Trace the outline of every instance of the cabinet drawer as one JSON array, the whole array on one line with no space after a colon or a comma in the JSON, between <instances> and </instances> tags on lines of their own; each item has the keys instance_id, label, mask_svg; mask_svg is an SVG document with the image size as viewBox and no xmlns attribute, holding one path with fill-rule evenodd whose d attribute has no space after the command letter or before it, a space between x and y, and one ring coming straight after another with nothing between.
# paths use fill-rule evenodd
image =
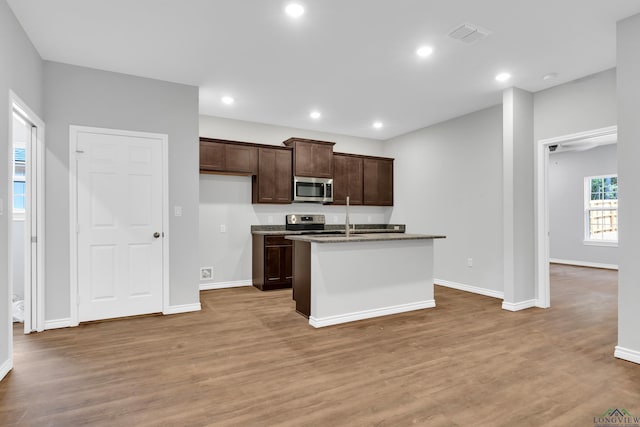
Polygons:
<instances>
[{"instance_id":1,"label":"cabinet drawer","mask_svg":"<svg viewBox=\"0 0 640 427\"><path fill-rule=\"evenodd\" d=\"M265 246L291 246L293 245L293 241L286 239L284 235L268 235L270 236L265 236Z\"/></svg>"}]
</instances>

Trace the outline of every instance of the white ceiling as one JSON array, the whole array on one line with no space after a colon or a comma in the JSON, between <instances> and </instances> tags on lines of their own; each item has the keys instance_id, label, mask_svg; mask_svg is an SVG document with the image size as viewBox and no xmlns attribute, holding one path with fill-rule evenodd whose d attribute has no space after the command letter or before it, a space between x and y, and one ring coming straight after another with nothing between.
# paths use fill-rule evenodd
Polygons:
<instances>
[{"instance_id":1,"label":"white ceiling","mask_svg":"<svg viewBox=\"0 0 640 427\"><path fill-rule=\"evenodd\" d=\"M305 14L295 21L284 14L284 0L7 0L43 59L199 86L201 114L380 139L386 139L501 102L502 89L513 85L533 92L614 67L616 21L640 12L639 0L331 0L298 0L305 8ZM478 25L492 32L487 38L469 46L446 35L462 22ZM422 44L432 45L434 52L429 58L418 58L414 51ZM503 70L514 75L508 83L497 83L493 77ZM235 98L234 105L221 104L220 97L229 94ZM310 110L319 109L323 115L319 121L309 118ZM546 82L541 77L552 72L559 76ZM371 128L375 120L385 123L381 129Z\"/></svg>"}]
</instances>

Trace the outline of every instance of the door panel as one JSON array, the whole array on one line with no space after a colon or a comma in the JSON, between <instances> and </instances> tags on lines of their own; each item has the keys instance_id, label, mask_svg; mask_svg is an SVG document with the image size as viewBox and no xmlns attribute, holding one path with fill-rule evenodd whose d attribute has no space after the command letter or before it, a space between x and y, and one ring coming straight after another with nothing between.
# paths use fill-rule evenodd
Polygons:
<instances>
[{"instance_id":1,"label":"door panel","mask_svg":"<svg viewBox=\"0 0 640 427\"><path fill-rule=\"evenodd\" d=\"M89 278L90 296L92 302L95 301L116 298L116 293L115 278L117 266L115 253L116 249L115 245L94 245L90 247L91 255L91 274Z\"/></svg>"},{"instance_id":2,"label":"door panel","mask_svg":"<svg viewBox=\"0 0 640 427\"><path fill-rule=\"evenodd\" d=\"M129 251L128 264L130 269L129 280L129 296L147 296L152 294L153 290L153 283L149 282L153 275L153 246L149 244L129 244Z\"/></svg>"},{"instance_id":3,"label":"door panel","mask_svg":"<svg viewBox=\"0 0 640 427\"><path fill-rule=\"evenodd\" d=\"M153 237L155 232L162 234L162 141L158 138L79 132L77 142L77 155L78 279L78 321L85 321L150 313L162 311L162 256L162 239Z\"/></svg>"}]
</instances>

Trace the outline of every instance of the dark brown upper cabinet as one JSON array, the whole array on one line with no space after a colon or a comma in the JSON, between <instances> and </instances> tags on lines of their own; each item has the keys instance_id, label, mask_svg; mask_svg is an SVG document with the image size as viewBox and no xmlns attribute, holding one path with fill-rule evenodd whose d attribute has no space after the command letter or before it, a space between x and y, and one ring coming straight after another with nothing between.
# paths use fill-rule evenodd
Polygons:
<instances>
[{"instance_id":1,"label":"dark brown upper cabinet","mask_svg":"<svg viewBox=\"0 0 640 427\"><path fill-rule=\"evenodd\" d=\"M349 201L351 205L363 205L363 157L361 156L338 153L334 153L334 169L333 186L334 196L333 205L346 205L346 196L349 196Z\"/></svg>"},{"instance_id":2,"label":"dark brown upper cabinet","mask_svg":"<svg viewBox=\"0 0 640 427\"><path fill-rule=\"evenodd\" d=\"M221 173L247 175L255 175L258 170L258 148L252 144L224 140L205 138L200 138L200 171L204 173Z\"/></svg>"},{"instance_id":3,"label":"dark brown upper cabinet","mask_svg":"<svg viewBox=\"0 0 640 427\"><path fill-rule=\"evenodd\" d=\"M393 159L383 158L363 158L363 196L365 205L388 206L393 206Z\"/></svg>"},{"instance_id":4,"label":"dark brown upper cabinet","mask_svg":"<svg viewBox=\"0 0 640 427\"><path fill-rule=\"evenodd\" d=\"M333 178L333 147L336 143L299 138L291 138L283 142L287 146L293 148L293 168L294 176L312 177L321 178Z\"/></svg>"},{"instance_id":5,"label":"dark brown upper cabinet","mask_svg":"<svg viewBox=\"0 0 640 427\"><path fill-rule=\"evenodd\" d=\"M288 204L292 202L292 154L291 149L275 147L273 148L258 148L258 173L253 179L252 195L253 203L261 203Z\"/></svg>"}]
</instances>

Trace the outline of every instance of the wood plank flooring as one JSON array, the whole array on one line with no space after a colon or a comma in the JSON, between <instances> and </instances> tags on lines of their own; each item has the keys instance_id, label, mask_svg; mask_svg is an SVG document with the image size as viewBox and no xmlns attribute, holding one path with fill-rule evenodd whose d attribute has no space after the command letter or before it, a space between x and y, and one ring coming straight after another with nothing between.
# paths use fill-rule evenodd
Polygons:
<instances>
[{"instance_id":1,"label":"wood plank flooring","mask_svg":"<svg viewBox=\"0 0 640 427\"><path fill-rule=\"evenodd\" d=\"M552 265L552 309L533 309L512 313L501 310L500 300L436 286L436 308L319 329L310 328L305 319L295 313L290 289L263 293L252 287L201 292L203 311L179 315L137 318L93 324L25 336L16 328L14 369L0 384L0 426L335 426L593 426L593 418L609 408L624 408L634 415L640 415L640 366L612 357L617 340L617 272Z\"/></svg>"}]
</instances>

